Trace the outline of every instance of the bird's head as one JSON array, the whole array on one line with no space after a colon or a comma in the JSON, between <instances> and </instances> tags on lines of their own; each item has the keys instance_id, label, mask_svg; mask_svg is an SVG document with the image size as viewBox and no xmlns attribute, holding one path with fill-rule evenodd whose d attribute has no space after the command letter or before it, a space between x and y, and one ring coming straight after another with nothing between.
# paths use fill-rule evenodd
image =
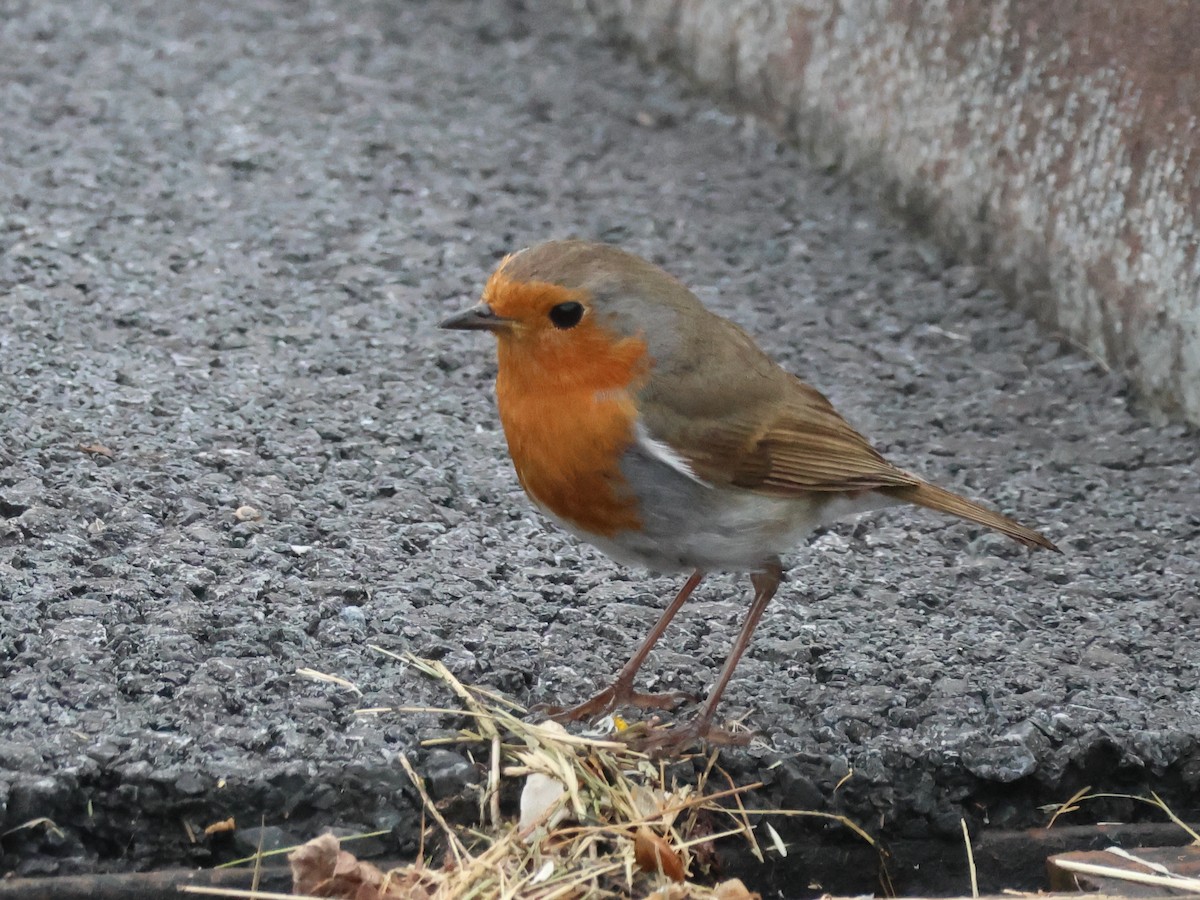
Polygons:
<instances>
[{"instance_id":1,"label":"bird's head","mask_svg":"<svg viewBox=\"0 0 1200 900\"><path fill-rule=\"evenodd\" d=\"M683 285L654 265L609 245L578 241L557 241L540 244L506 257L488 279L479 304L440 323L442 328L491 331L498 341L500 371L505 379L527 377L542 384L575 385L597 389L623 388L643 375L655 358L664 358L672 349L679 303L697 303Z\"/></svg>"}]
</instances>

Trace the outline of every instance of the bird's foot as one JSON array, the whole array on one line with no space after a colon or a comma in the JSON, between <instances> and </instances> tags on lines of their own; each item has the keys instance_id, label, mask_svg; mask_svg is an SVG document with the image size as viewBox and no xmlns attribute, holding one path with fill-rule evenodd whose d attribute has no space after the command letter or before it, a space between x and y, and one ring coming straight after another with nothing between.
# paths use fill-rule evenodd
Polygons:
<instances>
[{"instance_id":1,"label":"bird's foot","mask_svg":"<svg viewBox=\"0 0 1200 900\"><path fill-rule=\"evenodd\" d=\"M532 707L531 712L540 713L558 722L573 722L605 715L623 707L633 707L639 709L670 710L685 702L694 701L695 697L684 692L650 693L636 691L631 686L617 682L576 706L564 707L542 704Z\"/></svg>"},{"instance_id":2,"label":"bird's foot","mask_svg":"<svg viewBox=\"0 0 1200 900\"><path fill-rule=\"evenodd\" d=\"M655 758L679 756L692 749L702 747L718 747L747 746L755 734L748 730L733 730L697 720L675 727L663 727L653 723L645 729L631 728L628 737L622 736L632 748Z\"/></svg>"}]
</instances>

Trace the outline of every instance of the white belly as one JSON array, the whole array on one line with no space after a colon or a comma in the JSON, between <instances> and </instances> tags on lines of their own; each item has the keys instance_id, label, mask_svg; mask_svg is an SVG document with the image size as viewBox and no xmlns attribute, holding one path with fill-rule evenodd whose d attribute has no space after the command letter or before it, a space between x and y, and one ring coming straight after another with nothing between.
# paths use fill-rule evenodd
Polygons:
<instances>
[{"instance_id":1,"label":"white belly","mask_svg":"<svg viewBox=\"0 0 1200 900\"><path fill-rule=\"evenodd\" d=\"M621 468L638 498L642 528L605 537L586 532L547 512L558 524L619 562L665 572L697 569L741 572L761 570L768 562L790 551L817 527L859 513L892 505L894 501L876 493L820 495L824 502L767 495L734 488L713 487L651 455L631 450Z\"/></svg>"}]
</instances>

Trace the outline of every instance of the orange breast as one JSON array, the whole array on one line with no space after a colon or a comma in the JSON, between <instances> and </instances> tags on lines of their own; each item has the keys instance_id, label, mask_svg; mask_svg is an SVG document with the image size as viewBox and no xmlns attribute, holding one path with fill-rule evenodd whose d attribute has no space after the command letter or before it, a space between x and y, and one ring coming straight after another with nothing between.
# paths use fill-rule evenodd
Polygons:
<instances>
[{"instance_id":1,"label":"orange breast","mask_svg":"<svg viewBox=\"0 0 1200 900\"><path fill-rule=\"evenodd\" d=\"M499 412L520 484L539 505L581 530L606 537L641 526L637 502L619 468L622 452L633 443L637 411L631 392L644 371L645 343L631 337L619 343L616 354L610 344L600 359L586 355L576 357L568 377L553 378L544 358L535 366L523 357L524 348L499 341L499 371L496 384Z\"/></svg>"}]
</instances>

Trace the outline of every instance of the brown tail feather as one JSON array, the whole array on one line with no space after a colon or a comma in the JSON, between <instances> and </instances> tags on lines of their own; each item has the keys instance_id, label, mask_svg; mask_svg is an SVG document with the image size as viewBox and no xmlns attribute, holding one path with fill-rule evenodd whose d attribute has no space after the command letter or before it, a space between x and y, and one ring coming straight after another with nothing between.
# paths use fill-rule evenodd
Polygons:
<instances>
[{"instance_id":1,"label":"brown tail feather","mask_svg":"<svg viewBox=\"0 0 1200 900\"><path fill-rule=\"evenodd\" d=\"M1009 518L985 508L961 496L928 483L923 482L916 485L878 488L879 493L934 510L944 512L993 529L1029 547L1040 547L1057 552L1061 552L1052 542L1038 532L1024 526Z\"/></svg>"}]
</instances>

